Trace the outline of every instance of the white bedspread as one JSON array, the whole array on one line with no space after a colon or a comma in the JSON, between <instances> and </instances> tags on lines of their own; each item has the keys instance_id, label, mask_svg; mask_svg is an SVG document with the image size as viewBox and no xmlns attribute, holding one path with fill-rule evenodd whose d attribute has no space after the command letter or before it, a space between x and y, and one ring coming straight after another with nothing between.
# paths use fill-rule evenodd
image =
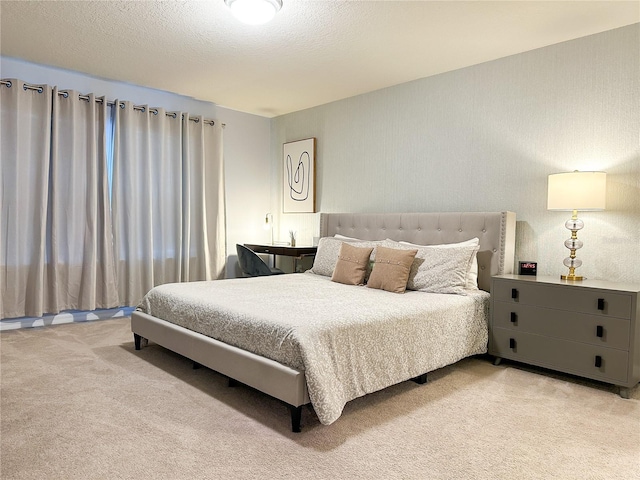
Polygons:
<instances>
[{"instance_id":1,"label":"white bedspread","mask_svg":"<svg viewBox=\"0 0 640 480\"><path fill-rule=\"evenodd\" d=\"M328 425L337 419L348 401L455 362L467 356L486 352L489 294L483 291L471 292L466 296L407 291L404 295L358 286L349 286L332 282L328 277L305 273L274 276L161 285L147 294L138 308L146 313L271 359L305 372L309 396L320 421Z\"/></svg>"}]
</instances>

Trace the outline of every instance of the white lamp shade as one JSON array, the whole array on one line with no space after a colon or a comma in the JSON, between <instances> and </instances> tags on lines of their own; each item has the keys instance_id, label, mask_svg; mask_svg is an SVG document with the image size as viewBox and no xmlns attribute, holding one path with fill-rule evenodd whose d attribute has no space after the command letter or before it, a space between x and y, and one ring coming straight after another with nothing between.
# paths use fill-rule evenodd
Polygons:
<instances>
[{"instance_id":1,"label":"white lamp shade","mask_svg":"<svg viewBox=\"0 0 640 480\"><path fill-rule=\"evenodd\" d=\"M584 211L605 209L606 185L606 172L576 172L553 174L548 176L548 210L579 210Z\"/></svg>"}]
</instances>

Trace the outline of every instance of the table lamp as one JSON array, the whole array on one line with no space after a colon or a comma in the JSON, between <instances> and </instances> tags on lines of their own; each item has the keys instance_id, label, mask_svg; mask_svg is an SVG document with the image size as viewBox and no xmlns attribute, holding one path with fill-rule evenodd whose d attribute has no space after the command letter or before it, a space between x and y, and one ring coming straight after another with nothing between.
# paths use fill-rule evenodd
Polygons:
<instances>
[{"instance_id":1,"label":"table lamp","mask_svg":"<svg viewBox=\"0 0 640 480\"><path fill-rule=\"evenodd\" d=\"M274 242L273 237L273 216L270 212L265 215L265 220L264 227L265 229L269 229L271 234L271 244L272 246Z\"/></svg>"},{"instance_id":2,"label":"table lamp","mask_svg":"<svg viewBox=\"0 0 640 480\"><path fill-rule=\"evenodd\" d=\"M583 242L577 239L577 231L584 227L584 222L577 218L577 211L596 211L605 209L606 183L606 172L583 172L576 171L568 173L563 173L548 175L548 210L572 211L572 218L565 223L565 227L571 231L571 237L563 243L570 251L570 256L564 259L563 264L570 269L568 275L561 275L561 280L582 281L583 277L575 274L575 269L582 265L582 261L576 257L576 251L583 246Z\"/></svg>"}]
</instances>

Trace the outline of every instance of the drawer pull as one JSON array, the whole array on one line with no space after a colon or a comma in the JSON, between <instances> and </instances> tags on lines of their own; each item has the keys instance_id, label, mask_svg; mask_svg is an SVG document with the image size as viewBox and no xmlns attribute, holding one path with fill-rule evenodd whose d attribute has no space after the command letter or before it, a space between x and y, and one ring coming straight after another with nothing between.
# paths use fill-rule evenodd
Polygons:
<instances>
[{"instance_id":1,"label":"drawer pull","mask_svg":"<svg viewBox=\"0 0 640 480\"><path fill-rule=\"evenodd\" d=\"M603 311L605 308L605 299L603 298L598 298L597 309L601 311Z\"/></svg>"},{"instance_id":2,"label":"drawer pull","mask_svg":"<svg viewBox=\"0 0 640 480\"><path fill-rule=\"evenodd\" d=\"M518 297L518 290L516 288L512 288L511 291L511 298L513 299L517 299Z\"/></svg>"},{"instance_id":3,"label":"drawer pull","mask_svg":"<svg viewBox=\"0 0 640 480\"><path fill-rule=\"evenodd\" d=\"M510 315L510 320L512 323L516 323L517 321L517 313L515 312L511 312Z\"/></svg>"},{"instance_id":4,"label":"drawer pull","mask_svg":"<svg viewBox=\"0 0 640 480\"><path fill-rule=\"evenodd\" d=\"M514 349L516 348L516 340L514 338L510 338L509 341L509 348Z\"/></svg>"},{"instance_id":5,"label":"drawer pull","mask_svg":"<svg viewBox=\"0 0 640 480\"><path fill-rule=\"evenodd\" d=\"M598 355L595 358L595 366L596 368L600 368L602 365L602 357Z\"/></svg>"},{"instance_id":6,"label":"drawer pull","mask_svg":"<svg viewBox=\"0 0 640 480\"><path fill-rule=\"evenodd\" d=\"M598 325L596 329L596 335L597 337L602 338L604 335L604 330L603 326L599 325Z\"/></svg>"}]
</instances>

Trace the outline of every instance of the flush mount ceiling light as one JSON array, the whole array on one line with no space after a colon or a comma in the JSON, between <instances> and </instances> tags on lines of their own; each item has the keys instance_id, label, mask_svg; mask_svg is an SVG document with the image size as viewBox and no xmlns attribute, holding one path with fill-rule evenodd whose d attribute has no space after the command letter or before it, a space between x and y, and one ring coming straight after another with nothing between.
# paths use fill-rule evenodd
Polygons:
<instances>
[{"instance_id":1,"label":"flush mount ceiling light","mask_svg":"<svg viewBox=\"0 0 640 480\"><path fill-rule=\"evenodd\" d=\"M282 7L282 0L224 0L225 4L230 8L235 17L244 23L251 25L260 25L269 22Z\"/></svg>"}]
</instances>

